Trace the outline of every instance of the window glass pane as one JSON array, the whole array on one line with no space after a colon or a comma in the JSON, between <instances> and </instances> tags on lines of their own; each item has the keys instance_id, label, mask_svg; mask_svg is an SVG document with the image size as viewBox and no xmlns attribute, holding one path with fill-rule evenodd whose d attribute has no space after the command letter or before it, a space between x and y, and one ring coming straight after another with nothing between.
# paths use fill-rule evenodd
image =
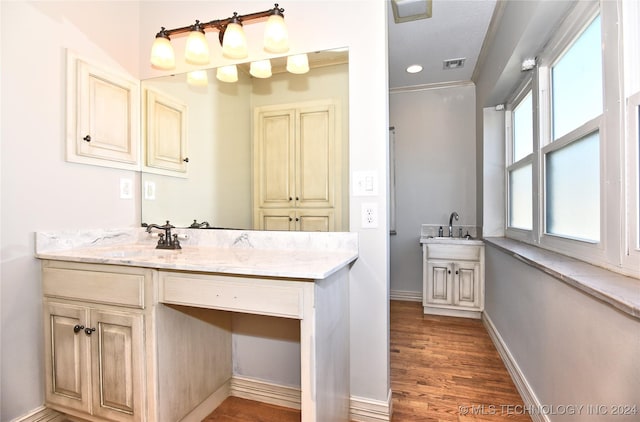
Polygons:
<instances>
[{"instance_id":1,"label":"window glass pane","mask_svg":"<svg viewBox=\"0 0 640 422\"><path fill-rule=\"evenodd\" d=\"M522 101L518 104L513 113L513 161L515 162L529 155L533 150L533 125L532 102L532 94L531 90Z\"/></svg>"},{"instance_id":2,"label":"window glass pane","mask_svg":"<svg viewBox=\"0 0 640 422\"><path fill-rule=\"evenodd\" d=\"M582 125L587 121L602 114L602 63L600 17L598 16L581 35L559 61L552 67L552 112L553 140L557 139Z\"/></svg>"},{"instance_id":3,"label":"window glass pane","mask_svg":"<svg viewBox=\"0 0 640 422\"><path fill-rule=\"evenodd\" d=\"M600 182L599 133L595 132L558 150L546 154L546 227L547 233L568 237L593 241L600 241Z\"/></svg>"},{"instance_id":4,"label":"window glass pane","mask_svg":"<svg viewBox=\"0 0 640 422\"><path fill-rule=\"evenodd\" d=\"M509 172L509 227L531 230L532 228L532 165L529 164Z\"/></svg>"}]
</instances>

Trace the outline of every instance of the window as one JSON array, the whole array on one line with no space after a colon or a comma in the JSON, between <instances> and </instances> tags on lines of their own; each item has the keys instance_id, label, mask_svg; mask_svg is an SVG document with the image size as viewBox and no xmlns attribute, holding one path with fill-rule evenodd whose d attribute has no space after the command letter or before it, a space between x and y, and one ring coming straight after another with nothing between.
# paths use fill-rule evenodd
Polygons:
<instances>
[{"instance_id":1,"label":"window","mask_svg":"<svg viewBox=\"0 0 640 422\"><path fill-rule=\"evenodd\" d=\"M509 134L511 138L511 153L509 159L511 164L508 168L508 227L513 229L532 230L533 226L532 179L533 137L533 100L531 88L527 87L521 98L511 113L512 129Z\"/></svg>"},{"instance_id":2,"label":"window","mask_svg":"<svg viewBox=\"0 0 640 422\"><path fill-rule=\"evenodd\" d=\"M600 239L600 138L598 133L599 121L603 108L601 31L600 16L596 16L560 58L550 68L551 80L551 133L549 145L544 149L545 189L545 233L562 237L597 243Z\"/></svg>"},{"instance_id":3,"label":"window","mask_svg":"<svg viewBox=\"0 0 640 422\"><path fill-rule=\"evenodd\" d=\"M627 274L640 277L640 52L640 29L637 24L640 13L640 2L623 2L622 18L627 25L620 27L620 2L601 1L577 2L541 51L536 52L537 66L531 70L530 80L516 88L505 113L506 132L505 203L507 236Z\"/></svg>"}]
</instances>

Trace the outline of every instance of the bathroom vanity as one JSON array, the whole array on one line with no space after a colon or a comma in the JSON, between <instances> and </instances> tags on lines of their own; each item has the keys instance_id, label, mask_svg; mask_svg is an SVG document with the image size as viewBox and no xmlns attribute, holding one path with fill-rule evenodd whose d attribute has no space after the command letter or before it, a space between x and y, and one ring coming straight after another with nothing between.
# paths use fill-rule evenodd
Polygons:
<instances>
[{"instance_id":1,"label":"bathroom vanity","mask_svg":"<svg viewBox=\"0 0 640 422\"><path fill-rule=\"evenodd\" d=\"M287 233L222 230L183 230L189 237L182 241L182 250L155 250L155 239L141 229L124 231L69 233L37 233L36 256L42 260L42 277L45 329L46 405L71 416L94 421L200 421L233 392L232 331L231 319L234 311L300 320L300 407L303 421L347 421L349 417L349 308L348 267L357 257L357 235L350 233Z\"/></svg>"},{"instance_id":2,"label":"bathroom vanity","mask_svg":"<svg viewBox=\"0 0 640 422\"><path fill-rule=\"evenodd\" d=\"M433 225L422 225L420 242L423 250L423 309L425 314L432 314L474 318L479 319L484 308L484 241L474 238L476 232L475 228L465 228L467 234L471 229L474 236L464 237L433 236Z\"/></svg>"}]
</instances>

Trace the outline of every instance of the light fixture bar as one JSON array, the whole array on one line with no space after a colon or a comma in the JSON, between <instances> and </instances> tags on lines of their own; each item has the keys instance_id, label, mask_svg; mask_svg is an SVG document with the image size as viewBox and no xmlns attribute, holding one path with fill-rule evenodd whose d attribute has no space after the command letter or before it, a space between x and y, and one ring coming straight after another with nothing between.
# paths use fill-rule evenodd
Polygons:
<instances>
[{"instance_id":1,"label":"light fixture bar","mask_svg":"<svg viewBox=\"0 0 640 422\"><path fill-rule=\"evenodd\" d=\"M280 6L276 3L272 9L263 11L241 15L239 15L235 11L233 16L225 19L217 19L206 22L199 22L199 26L203 30L210 28L216 29L220 32L219 37L220 42L222 42L224 32L228 24L238 22L244 23L244 22L276 15L284 16L284 9L278 7ZM170 29L161 28L161 31L156 34L156 38L159 37L167 38L178 34L187 33L192 30L193 25L189 25L187 26Z\"/></svg>"}]
</instances>

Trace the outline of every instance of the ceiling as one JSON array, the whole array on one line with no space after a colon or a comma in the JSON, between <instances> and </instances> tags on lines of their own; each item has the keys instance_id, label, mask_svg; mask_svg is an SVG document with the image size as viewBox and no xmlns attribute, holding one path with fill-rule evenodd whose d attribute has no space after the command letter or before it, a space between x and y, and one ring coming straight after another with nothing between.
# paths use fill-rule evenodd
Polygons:
<instances>
[{"instance_id":1,"label":"ceiling","mask_svg":"<svg viewBox=\"0 0 640 422\"><path fill-rule=\"evenodd\" d=\"M388 8L389 89L435 84L442 84L461 81L470 81L480 53L496 4L496 0L432 0L432 17L395 24L391 4ZM443 60L465 58L464 67L452 69L443 69ZM420 64L423 68L422 72L411 74L405 70L411 64Z\"/></svg>"}]
</instances>

